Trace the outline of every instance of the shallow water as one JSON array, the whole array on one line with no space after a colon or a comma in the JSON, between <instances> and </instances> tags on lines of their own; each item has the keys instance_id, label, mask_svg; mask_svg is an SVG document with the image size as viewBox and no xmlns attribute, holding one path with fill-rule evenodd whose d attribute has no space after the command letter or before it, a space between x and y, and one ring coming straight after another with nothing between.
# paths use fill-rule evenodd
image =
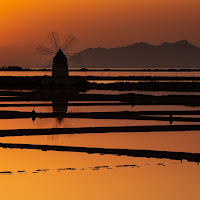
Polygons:
<instances>
[{"instance_id":1,"label":"shallow water","mask_svg":"<svg viewBox=\"0 0 200 200\"><path fill-rule=\"evenodd\" d=\"M172 72L174 71L168 72L161 72L163 71L157 72L144 72L138 71L140 72L128 71L69 71L69 75L72 76L109 76L113 77L122 76L153 76L151 77L158 76L165 76L174 77L178 76L189 77L200 77L200 72ZM48 75L46 76L51 76L52 72L50 71L8 71L0 71L0 76L43 76Z\"/></svg>"},{"instance_id":2,"label":"shallow water","mask_svg":"<svg viewBox=\"0 0 200 200\"><path fill-rule=\"evenodd\" d=\"M133 158L104 155L103 156L83 154L85 153L42 152L35 150L6 150L4 149L0 151L0 157L5 156L1 159L4 165L0 167L3 173L5 169L12 171L11 175L1 175L2 188L1 197L4 199L10 199L18 197L21 199L69 199L127 199L131 198L142 199L152 198L157 199L194 199L198 196L199 182L199 165L192 163L172 161L161 159L149 159ZM95 166L109 166L100 168L96 171ZM123 167L123 165L137 165L133 167ZM61 170L64 168L73 168L73 170ZM26 171L21 173L17 172L18 170Z\"/></svg>"},{"instance_id":3,"label":"shallow water","mask_svg":"<svg viewBox=\"0 0 200 200\"><path fill-rule=\"evenodd\" d=\"M38 146L35 150L30 148L25 149L15 148L3 148L2 143L38 145L83 147L87 147L113 149L128 149L179 152L200 153L200 145L199 147L200 136L199 131L174 131L164 132L159 131L157 132L141 132L99 133L95 133L63 135L51 135L7 137L0 137L0 155L1 159L0 174L1 199L35 199L85 199L89 200L112 199L139 199L143 200L150 199L160 200L177 199L197 199L200 187L200 168L198 163L164 158L163 159L153 158L115 155L111 153L109 154L92 153L72 151L43 151ZM26 119L0 119L0 124L1 130L14 129L22 129L88 127L127 126L151 126L170 125L169 121L146 120L80 119L59 119L55 118L43 119L36 118L34 122L30 118ZM63 112L94 112L129 111L160 111L199 110L199 107L192 107L169 105L141 105L131 106L127 105L119 106L98 106L63 106ZM0 110L19 111L32 111L33 109L37 112L53 112L53 106L26 106L24 107L0 107ZM182 122L173 122L173 125L179 125L200 124L200 123ZM31 103L53 103L51 102L35 102L4 102L8 104ZM181 116L184 117L199 117L197 116ZM76 103L74 100L67 103Z\"/></svg>"}]
</instances>

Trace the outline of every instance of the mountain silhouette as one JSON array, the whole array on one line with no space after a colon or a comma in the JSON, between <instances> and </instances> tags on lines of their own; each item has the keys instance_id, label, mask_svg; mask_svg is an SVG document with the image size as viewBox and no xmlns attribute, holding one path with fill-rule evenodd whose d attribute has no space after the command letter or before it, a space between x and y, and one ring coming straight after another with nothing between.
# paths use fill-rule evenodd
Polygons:
<instances>
[{"instance_id":1,"label":"mountain silhouette","mask_svg":"<svg viewBox=\"0 0 200 200\"><path fill-rule=\"evenodd\" d=\"M200 48L197 47L190 43L186 40L183 40L172 43L166 42L160 45L153 45L143 42L133 44L128 46L108 49L104 48L90 48L83 50L85 51L80 52L82 65L87 68L131 68L156 68L160 67L167 68L174 68L178 67L187 68L193 68L200 67Z\"/></svg>"}]
</instances>

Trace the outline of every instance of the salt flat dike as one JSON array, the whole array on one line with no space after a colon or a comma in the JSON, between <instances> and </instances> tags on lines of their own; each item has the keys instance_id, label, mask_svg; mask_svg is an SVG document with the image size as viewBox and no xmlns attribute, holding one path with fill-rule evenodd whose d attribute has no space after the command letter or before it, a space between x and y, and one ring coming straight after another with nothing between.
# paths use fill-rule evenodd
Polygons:
<instances>
[{"instance_id":1,"label":"salt flat dike","mask_svg":"<svg viewBox=\"0 0 200 200\"><path fill-rule=\"evenodd\" d=\"M151 120L160 121L169 121L172 125L172 122L178 121L179 122L200 122L200 118L198 117L181 117L184 115L191 115L200 116L200 111L148 111L130 112L126 111L118 112L89 112L67 113L63 112L63 113L59 112L47 113L39 113L12 111L0 111L0 119L21 119L30 118L35 119L37 118L41 119L46 118L59 118L57 119L70 118L70 119L74 118L81 119L79 118L94 119L121 119L126 120L124 119L135 120L148 120L153 121ZM169 130L173 130L172 126ZM177 117L173 117L175 114L176 116ZM160 115L161 116L156 116L156 115ZM167 118L166 116L162 115L167 115Z\"/></svg>"},{"instance_id":2,"label":"salt flat dike","mask_svg":"<svg viewBox=\"0 0 200 200\"><path fill-rule=\"evenodd\" d=\"M189 162L196 162L198 165L200 161L200 154L196 153L179 152L165 151L146 150L130 149L121 149L101 148L81 147L68 146L42 145L22 144L2 143L0 143L0 147L2 148L21 149L29 149L47 151L53 151L72 152L76 152L92 154L98 154L102 155L106 154L120 156L143 157L146 158L169 159L172 160L178 160L183 161L181 160L186 160Z\"/></svg>"},{"instance_id":3,"label":"salt flat dike","mask_svg":"<svg viewBox=\"0 0 200 200\"><path fill-rule=\"evenodd\" d=\"M128 94L111 95L101 94L81 94L73 92L69 93L68 91L60 90L46 90L34 91L27 92L13 91L0 91L0 102L4 102L8 101L9 103L19 101L19 102L34 101L43 101L44 103L48 101L52 101L52 105L61 102L62 102L68 105L68 101L88 101L86 102L77 104L69 103L70 106L76 105L83 106L92 105L113 105L128 105L133 105L131 106L138 105L175 105L196 106L200 105L200 95L179 95L157 96L147 95L130 93ZM9 105L0 104L1 107L6 107ZM101 101L108 101L106 103ZM99 101L96 103L93 101ZM21 106L25 106L22 103ZM30 104L31 106L36 104Z\"/></svg>"},{"instance_id":4,"label":"salt flat dike","mask_svg":"<svg viewBox=\"0 0 200 200\"><path fill-rule=\"evenodd\" d=\"M92 89L101 90L116 90L120 91L131 90L136 90L159 91L173 91L200 92L200 77L159 77L144 76L138 77L130 76L110 77L88 76L84 77L78 76L71 76L67 79L57 82L49 76L18 77L16 76L0 76L0 89L38 89L36 90L45 89L65 89L69 88L74 89L80 91L84 91ZM95 80L97 81L101 80L105 82L97 83L96 84ZM109 83L109 80L115 82L113 83Z\"/></svg>"},{"instance_id":5,"label":"salt flat dike","mask_svg":"<svg viewBox=\"0 0 200 200\"><path fill-rule=\"evenodd\" d=\"M121 67L130 68L177 68L175 67L189 68L200 67L200 48L197 47L185 40L182 40L174 43L170 43L166 42L160 45L152 45L144 42L138 43L133 44L128 46L108 49L102 48L90 48L80 52L82 65L93 68L123 68Z\"/></svg>"}]
</instances>

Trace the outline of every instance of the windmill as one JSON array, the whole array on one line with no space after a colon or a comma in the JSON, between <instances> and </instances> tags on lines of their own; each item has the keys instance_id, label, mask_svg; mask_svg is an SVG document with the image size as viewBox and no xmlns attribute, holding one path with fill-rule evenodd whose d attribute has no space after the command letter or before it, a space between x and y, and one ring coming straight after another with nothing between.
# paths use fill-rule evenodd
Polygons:
<instances>
[{"instance_id":1,"label":"windmill","mask_svg":"<svg viewBox=\"0 0 200 200\"><path fill-rule=\"evenodd\" d=\"M68 77L69 76L68 71L68 61L70 61L75 62L80 64L80 54L68 53L67 51L75 45L78 41L78 39L74 36L71 33L65 40L62 46L60 43L59 34L55 32L52 32L48 34L48 37L46 41L44 42L50 43L51 46L49 48L48 46L40 43L36 49L36 53L42 55L50 55L51 57L51 59L49 61L47 66L51 65L52 67L52 77L55 79L64 79ZM52 58L53 55L53 60Z\"/></svg>"}]
</instances>

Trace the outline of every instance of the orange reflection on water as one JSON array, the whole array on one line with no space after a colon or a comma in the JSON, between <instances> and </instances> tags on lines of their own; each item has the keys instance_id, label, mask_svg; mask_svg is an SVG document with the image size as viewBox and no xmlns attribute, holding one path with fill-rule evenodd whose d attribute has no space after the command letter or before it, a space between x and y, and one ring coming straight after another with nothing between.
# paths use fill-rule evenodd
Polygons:
<instances>
[{"instance_id":1,"label":"orange reflection on water","mask_svg":"<svg viewBox=\"0 0 200 200\"><path fill-rule=\"evenodd\" d=\"M64 152L18 149L6 149L0 148L1 165L0 166L0 186L1 190L0 195L0 199L47 199L51 200L56 199L85 199L89 200L98 199L115 199L119 200L124 199L154 199L158 200L162 199L166 200L171 199L196 199L200 186L200 169L198 164L190 162L165 159L139 158L124 156L92 154L72 152ZM187 131L185 132L161 132L139 133L111 133L62 135L10 137L0 138L0 143L9 143L32 144L86 147L132 149L141 149L167 151L175 151L200 153L199 141L200 137L198 131ZM62 119L59 123L58 119L39 119L37 118L34 123L29 119L18 119L0 120L0 129L33 128L78 127L113 126L129 126L168 125L170 122L135 120L89 119ZM195 110L199 109L181 106L164 106L102 106L68 107L68 112L88 112L95 111L99 112L127 110L131 111L148 110ZM52 107L35 107L36 112L52 112ZM21 111L31 111L32 107L21 107L15 109ZM190 124L177 122L173 124ZM72 170L64 168L72 168Z\"/></svg>"},{"instance_id":2,"label":"orange reflection on water","mask_svg":"<svg viewBox=\"0 0 200 200\"><path fill-rule=\"evenodd\" d=\"M162 199L167 200L172 198L181 199L194 199L198 195L200 174L198 165L184 162L182 164L165 160L144 159L109 156L100 156L75 153L44 152L32 150L0 150L0 156L4 155L0 169L13 171L13 175L0 175L1 180L0 185L2 190L0 195L2 199L15 199L16 197L22 199L34 199L39 198L50 199L100 199L138 199ZM88 167L100 166L101 165L108 165L111 169L92 170ZM56 168L71 167L77 168L73 171L63 171L57 172ZM141 167L125 167L118 168L114 166L121 164L135 164ZM49 171L36 174L31 173L38 169L49 169ZM26 174L20 174L16 172L18 170L25 170ZM161 161L165 166L158 165ZM81 170L83 168L86 170Z\"/></svg>"}]
</instances>

